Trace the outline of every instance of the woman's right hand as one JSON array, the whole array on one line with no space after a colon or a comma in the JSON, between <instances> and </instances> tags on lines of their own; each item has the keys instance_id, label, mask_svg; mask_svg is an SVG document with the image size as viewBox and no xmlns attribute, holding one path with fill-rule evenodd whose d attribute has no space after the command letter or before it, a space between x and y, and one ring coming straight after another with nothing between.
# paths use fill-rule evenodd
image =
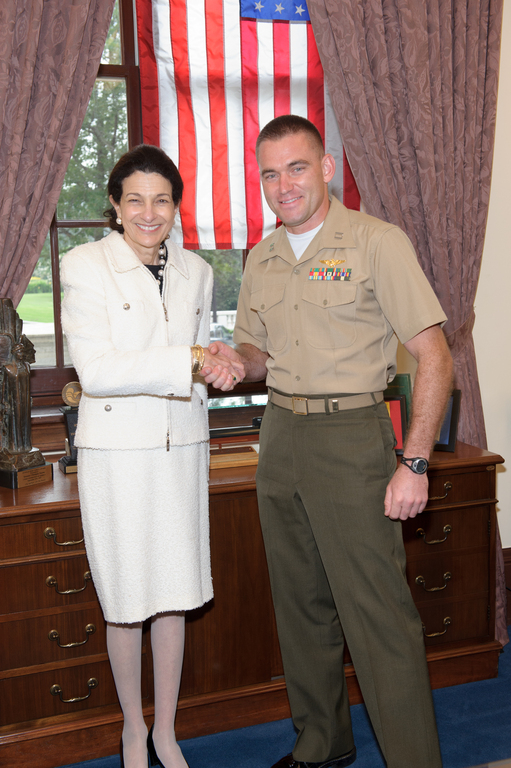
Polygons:
<instances>
[{"instance_id":1,"label":"woman's right hand","mask_svg":"<svg viewBox=\"0 0 511 768\"><path fill-rule=\"evenodd\" d=\"M222 349L218 353L213 355L208 348L204 348L204 364L200 374L204 378L206 382L223 391L229 391L233 389L235 385L241 382L245 376L245 372L244 367L238 354L231 348L226 345L222 344Z\"/></svg>"}]
</instances>

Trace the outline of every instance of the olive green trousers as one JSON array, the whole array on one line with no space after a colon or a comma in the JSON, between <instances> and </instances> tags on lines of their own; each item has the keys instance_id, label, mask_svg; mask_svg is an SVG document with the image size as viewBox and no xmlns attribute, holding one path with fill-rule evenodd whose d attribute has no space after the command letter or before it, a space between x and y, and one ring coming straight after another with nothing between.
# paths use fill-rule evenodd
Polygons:
<instances>
[{"instance_id":1,"label":"olive green trousers","mask_svg":"<svg viewBox=\"0 0 511 768\"><path fill-rule=\"evenodd\" d=\"M395 469L394 435L384 402L373 406L327 414L298 415L274 405L267 405L261 428L257 486L259 508L292 717L298 733L293 753L296 760L322 762L348 753L354 746L343 660L346 639L371 722L388 768L438 768L442 766L425 653L422 625L405 579L405 556L400 523L385 518L383 503L386 486Z\"/></svg>"}]
</instances>

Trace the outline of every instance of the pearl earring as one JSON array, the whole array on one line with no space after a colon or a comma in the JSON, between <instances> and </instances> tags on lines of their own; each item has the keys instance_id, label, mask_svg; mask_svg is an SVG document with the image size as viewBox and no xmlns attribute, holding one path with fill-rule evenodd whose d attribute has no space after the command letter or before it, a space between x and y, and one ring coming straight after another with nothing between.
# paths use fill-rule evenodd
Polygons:
<instances>
[{"instance_id":1,"label":"pearl earring","mask_svg":"<svg viewBox=\"0 0 511 768\"><path fill-rule=\"evenodd\" d=\"M119 225L122 225L122 221L121 217L118 216L116 219L116 223Z\"/></svg>"}]
</instances>

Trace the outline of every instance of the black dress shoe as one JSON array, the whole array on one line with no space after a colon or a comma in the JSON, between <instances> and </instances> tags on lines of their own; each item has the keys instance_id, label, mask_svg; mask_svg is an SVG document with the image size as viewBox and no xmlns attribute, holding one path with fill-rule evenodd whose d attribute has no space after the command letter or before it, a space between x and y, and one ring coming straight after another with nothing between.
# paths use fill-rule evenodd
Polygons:
<instances>
[{"instance_id":1,"label":"black dress shoe","mask_svg":"<svg viewBox=\"0 0 511 768\"><path fill-rule=\"evenodd\" d=\"M272 768L346 768L356 761L356 748L354 747L351 751L340 757L321 762L314 762L296 761L291 753L280 759Z\"/></svg>"}]
</instances>

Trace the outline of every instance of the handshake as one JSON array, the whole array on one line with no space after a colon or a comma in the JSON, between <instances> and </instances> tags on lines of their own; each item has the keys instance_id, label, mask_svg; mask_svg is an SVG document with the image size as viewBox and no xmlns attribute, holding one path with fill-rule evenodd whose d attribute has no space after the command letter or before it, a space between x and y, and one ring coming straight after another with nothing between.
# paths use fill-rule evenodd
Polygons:
<instances>
[{"instance_id":1,"label":"handshake","mask_svg":"<svg viewBox=\"0 0 511 768\"><path fill-rule=\"evenodd\" d=\"M210 344L208 348L204 348L204 364L200 373L207 383L223 391L230 391L245 378L245 370L242 359L236 350L222 342L217 341Z\"/></svg>"}]
</instances>

